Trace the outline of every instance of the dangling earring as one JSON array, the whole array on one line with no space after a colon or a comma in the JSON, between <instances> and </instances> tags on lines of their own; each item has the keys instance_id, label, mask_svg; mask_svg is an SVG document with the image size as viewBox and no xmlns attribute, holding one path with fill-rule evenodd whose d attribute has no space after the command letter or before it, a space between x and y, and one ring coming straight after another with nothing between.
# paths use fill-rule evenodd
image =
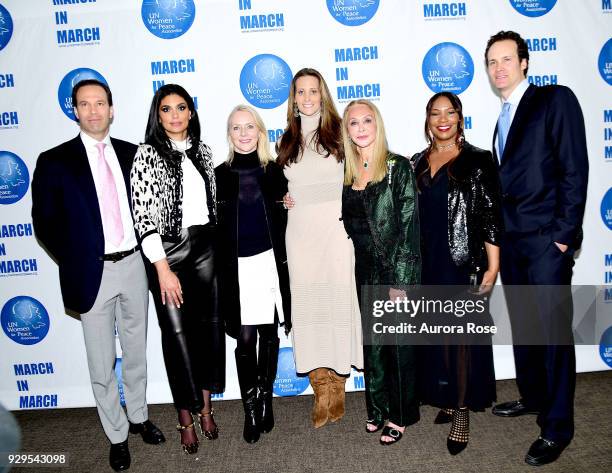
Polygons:
<instances>
[{"instance_id":1,"label":"dangling earring","mask_svg":"<svg viewBox=\"0 0 612 473\"><path fill-rule=\"evenodd\" d=\"M297 118L301 115L299 115L299 110L296 102L294 102L293 109L293 114L295 118Z\"/></svg>"}]
</instances>

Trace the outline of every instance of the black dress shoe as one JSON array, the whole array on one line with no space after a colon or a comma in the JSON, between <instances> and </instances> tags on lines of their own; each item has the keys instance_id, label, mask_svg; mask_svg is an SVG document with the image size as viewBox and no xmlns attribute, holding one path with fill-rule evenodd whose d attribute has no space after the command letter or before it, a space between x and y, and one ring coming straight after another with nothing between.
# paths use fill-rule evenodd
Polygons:
<instances>
[{"instance_id":1,"label":"black dress shoe","mask_svg":"<svg viewBox=\"0 0 612 473\"><path fill-rule=\"evenodd\" d=\"M111 467L116 471L121 471L129 469L131 462L131 458L130 453L128 447L128 441L127 439L123 442L115 444L111 444L110 450L109 461Z\"/></svg>"},{"instance_id":2,"label":"black dress shoe","mask_svg":"<svg viewBox=\"0 0 612 473\"><path fill-rule=\"evenodd\" d=\"M129 432L133 434L140 434L144 442L150 444L156 445L165 442L165 438L163 434L160 429L153 424L149 419L144 422L135 424L130 422L129 428Z\"/></svg>"},{"instance_id":3,"label":"black dress shoe","mask_svg":"<svg viewBox=\"0 0 612 473\"><path fill-rule=\"evenodd\" d=\"M555 461L560 455L567 445L568 444L562 444L539 437L531 446L525 458L525 462L533 466L541 466Z\"/></svg>"},{"instance_id":4,"label":"black dress shoe","mask_svg":"<svg viewBox=\"0 0 612 473\"><path fill-rule=\"evenodd\" d=\"M514 417L531 414L539 414L539 411L525 406L521 400L511 401L502 403L497 405L493 407L492 412L495 415L505 417Z\"/></svg>"}]
</instances>

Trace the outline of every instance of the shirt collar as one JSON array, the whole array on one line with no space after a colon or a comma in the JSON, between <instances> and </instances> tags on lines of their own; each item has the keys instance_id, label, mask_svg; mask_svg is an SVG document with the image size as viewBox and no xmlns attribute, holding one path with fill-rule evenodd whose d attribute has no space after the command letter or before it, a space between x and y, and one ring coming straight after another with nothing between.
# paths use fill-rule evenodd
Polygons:
<instances>
[{"instance_id":1,"label":"shirt collar","mask_svg":"<svg viewBox=\"0 0 612 473\"><path fill-rule=\"evenodd\" d=\"M507 100L502 99L502 104L508 102L510 103L513 108L516 108L518 105L529 85L528 79L526 78L519 83L515 89L508 98Z\"/></svg>"},{"instance_id":2,"label":"shirt collar","mask_svg":"<svg viewBox=\"0 0 612 473\"><path fill-rule=\"evenodd\" d=\"M94 147L95 149L96 144L100 143L100 142L104 143L108 146L111 146L110 135L111 134L107 134L101 141L99 141L93 138L86 133L82 131L81 130L80 135L81 139L83 142L86 148L89 147Z\"/></svg>"}]
</instances>

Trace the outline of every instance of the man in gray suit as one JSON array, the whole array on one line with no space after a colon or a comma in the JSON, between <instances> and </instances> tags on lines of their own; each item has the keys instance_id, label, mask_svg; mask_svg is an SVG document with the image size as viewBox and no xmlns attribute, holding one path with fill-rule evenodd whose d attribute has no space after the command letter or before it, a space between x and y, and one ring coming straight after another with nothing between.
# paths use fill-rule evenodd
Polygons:
<instances>
[{"instance_id":1,"label":"man in gray suit","mask_svg":"<svg viewBox=\"0 0 612 473\"><path fill-rule=\"evenodd\" d=\"M110 466L117 471L128 469L131 461L127 442L128 432L141 434L144 442L157 445L165 440L162 432L149 421L146 400L146 340L148 301L148 286L143 262L134 233L130 201L129 174L137 146L108 136L113 114L112 95L108 85L94 80L84 80L75 85L72 94L73 107L80 126L80 134L75 138L41 154L37 162L32 183L32 216L36 235L58 263L63 300L67 309L80 313L92 387L102 426L111 443ZM114 369L116 357L115 326L122 346L122 374L127 416L121 406Z\"/></svg>"}]
</instances>

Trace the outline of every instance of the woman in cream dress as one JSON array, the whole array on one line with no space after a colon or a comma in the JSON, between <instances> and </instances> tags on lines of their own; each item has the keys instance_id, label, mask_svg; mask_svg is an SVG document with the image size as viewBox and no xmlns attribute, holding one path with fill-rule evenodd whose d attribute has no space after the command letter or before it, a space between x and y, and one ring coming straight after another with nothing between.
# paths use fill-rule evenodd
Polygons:
<instances>
[{"instance_id":1,"label":"woman in cream dress","mask_svg":"<svg viewBox=\"0 0 612 473\"><path fill-rule=\"evenodd\" d=\"M286 241L292 300L293 343L297 373L308 373L315 396L312 418L315 428L324 425L328 420L334 422L344 415L345 383L352 366L361 369L363 365L361 323L354 276L354 249L341 220L341 203L343 183L344 156L341 135L341 120L332 101L326 84L320 73L313 69L302 69L293 77L288 103L287 126L277 148L279 165L283 166L288 182L288 194L284 200L289 210Z\"/></svg>"}]
</instances>

